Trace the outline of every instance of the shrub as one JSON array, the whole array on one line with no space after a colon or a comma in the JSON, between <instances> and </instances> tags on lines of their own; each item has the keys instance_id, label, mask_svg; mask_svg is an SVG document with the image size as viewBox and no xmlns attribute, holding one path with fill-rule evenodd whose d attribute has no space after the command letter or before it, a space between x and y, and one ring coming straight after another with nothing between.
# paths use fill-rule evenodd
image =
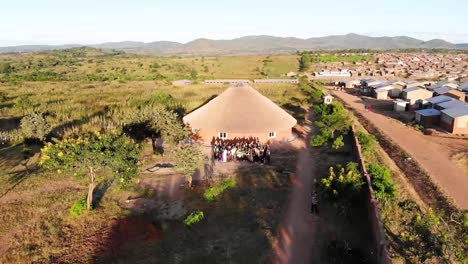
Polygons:
<instances>
[{"instance_id":1,"label":"shrub","mask_svg":"<svg viewBox=\"0 0 468 264\"><path fill-rule=\"evenodd\" d=\"M376 137L374 135L366 134L365 133L361 131L357 131L356 134L356 136L358 140L361 145L363 151L366 155L371 154L374 150L377 143Z\"/></svg>"},{"instance_id":2,"label":"shrub","mask_svg":"<svg viewBox=\"0 0 468 264\"><path fill-rule=\"evenodd\" d=\"M376 164L368 164L368 171L372 176L372 185L375 191L376 195L379 200L385 201L396 197L396 185L392 178L392 174L389 168Z\"/></svg>"},{"instance_id":3,"label":"shrub","mask_svg":"<svg viewBox=\"0 0 468 264\"><path fill-rule=\"evenodd\" d=\"M21 128L22 134L25 139L37 139L41 141L45 139L46 135L51 131L51 127L43 115L39 113L34 113L21 118Z\"/></svg>"},{"instance_id":4,"label":"shrub","mask_svg":"<svg viewBox=\"0 0 468 264\"><path fill-rule=\"evenodd\" d=\"M355 195L353 191L360 190L363 183L361 175L358 168L358 164L354 162L348 162L345 167L337 166L336 168L332 167L329 168L329 173L328 177L322 178L321 182L324 188L329 194L333 194L333 196L350 196ZM340 175L336 176L335 169L339 170L339 174Z\"/></svg>"},{"instance_id":5,"label":"shrub","mask_svg":"<svg viewBox=\"0 0 468 264\"><path fill-rule=\"evenodd\" d=\"M323 132L319 134L312 137L310 144L314 147L318 147L323 146L327 144L330 138L330 135L327 133L325 132Z\"/></svg>"},{"instance_id":6,"label":"shrub","mask_svg":"<svg viewBox=\"0 0 468 264\"><path fill-rule=\"evenodd\" d=\"M332 148L335 149L339 149L343 147L344 145L343 136L341 135L335 139L332 145Z\"/></svg>"},{"instance_id":7,"label":"shrub","mask_svg":"<svg viewBox=\"0 0 468 264\"><path fill-rule=\"evenodd\" d=\"M322 99L324 95L323 91L318 89L313 89L310 94L311 96L312 103L313 102L318 102L322 101Z\"/></svg>"},{"instance_id":8,"label":"shrub","mask_svg":"<svg viewBox=\"0 0 468 264\"><path fill-rule=\"evenodd\" d=\"M203 211L194 211L184 220L184 224L189 227L199 222L204 219L204 215Z\"/></svg>"},{"instance_id":9,"label":"shrub","mask_svg":"<svg viewBox=\"0 0 468 264\"><path fill-rule=\"evenodd\" d=\"M212 187L208 189L204 192L204 198L209 202L213 202L217 196L218 196L226 190L236 185L236 181L234 179L230 179L228 180L223 180L218 186Z\"/></svg>"},{"instance_id":10,"label":"shrub","mask_svg":"<svg viewBox=\"0 0 468 264\"><path fill-rule=\"evenodd\" d=\"M83 214L87 207L87 202L86 198L82 198L74 203L71 208L70 211L70 215L73 217L77 218Z\"/></svg>"}]
</instances>

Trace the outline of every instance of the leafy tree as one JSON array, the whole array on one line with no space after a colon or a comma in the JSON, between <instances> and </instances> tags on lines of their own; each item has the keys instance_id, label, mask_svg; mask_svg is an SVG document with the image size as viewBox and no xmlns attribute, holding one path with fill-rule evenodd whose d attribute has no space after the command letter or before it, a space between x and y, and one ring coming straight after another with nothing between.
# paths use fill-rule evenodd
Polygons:
<instances>
[{"instance_id":1,"label":"leafy tree","mask_svg":"<svg viewBox=\"0 0 468 264\"><path fill-rule=\"evenodd\" d=\"M120 184L127 184L138 172L138 163L142 149L140 145L135 143L132 139L124 135L116 133L103 134L95 133L76 138L66 139L62 141L55 141L55 143L49 143L42 148L42 156L39 164L46 169L56 169L58 173L62 173L62 170L67 170L75 172L78 170L88 170L89 182L87 198L87 209L91 210L93 199L93 192L99 181L99 175L97 172L102 169L107 168L113 172L113 177L119 180Z\"/></svg>"},{"instance_id":2,"label":"leafy tree","mask_svg":"<svg viewBox=\"0 0 468 264\"><path fill-rule=\"evenodd\" d=\"M330 134L333 139L336 131L343 133L347 132L350 128L351 124L351 118L349 114L341 103L334 103L331 109L331 113L323 114L319 120L315 122L318 128L322 131L326 131Z\"/></svg>"},{"instance_id":3,"label":"leafy tree","mask_svg":"<svg viewBox=\"0 0 468 264\"><path fill-rule=\"evenodd\" d=\"M200 167L205 156L203 154L198 145L181 143L176 149L175 152L176 164L176 168L182 173L189 179L189 187L192 183L192 177L196 170Z\"/></svg>"},{"instance_id":4,"label":"leafy tree","mask_svg":"<svg viewBox=\"0 0 468 264\"><path fill-rule=\"evenodd\" d=\"M308 70L309 70L311 61L311 57L310 56L307 52L303 52L299 60L299 72L304 72Z\"/></svg>"},{"instance_id":5,"label":"leafy tree","mask_svg":"<svg viewBox=\"0 0 468 264\"><path fill-rule=\"evenodd\" d=\"M177 114L164 108L160 105L154 105L152 104L141 107L126 109L121 109L114 112L113 117L117 123L121 124L122 126L132 134L143 131L145 135L154 138L160 136L170 143L175 144L187 136L187 132L184 127L184 125L180 121ZM133 131L136 127L138 131Z\"/></svg>"},{"instance_id":6,"label":"leafy tree","mask_svg":"<svg viewBox=\"0 0 468 264\"><path fill-rule=\"evenodd\" d=\"M51 130L51 125L47 121L43 114L39 113L34 113L26 116L22 118L20 122L21 130L23 137L27 139L36 139L40 141L43 141Z\"/></svg>"},{"instance_id":7,"label":"leafy tree","mask_svg":"<svg viewBox=\"0 0 468 264\"><path fill-rule=\"evenodd\" d=\"M392 178L392 174L389 168L382 166L378 164L370 164L366 167L368 167L368 171L372 176L372 185L375 191L376 195L379 200L385 201L396 197L396 185Z\"/></svg>"}]
</instances>

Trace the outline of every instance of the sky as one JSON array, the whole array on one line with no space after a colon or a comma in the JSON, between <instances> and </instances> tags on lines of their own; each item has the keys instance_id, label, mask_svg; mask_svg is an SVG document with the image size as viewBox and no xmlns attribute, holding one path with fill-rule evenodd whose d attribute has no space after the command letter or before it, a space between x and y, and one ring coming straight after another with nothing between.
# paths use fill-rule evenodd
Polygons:
<instances>
[{"instance_id":1,"label":"sky","mask_svg":"<svg viewBox=\"0 0 468 264\"><path fill-rule=\"evenodd\" d=\"M321 36L354 33L375 36L396 36L405 35L427 40L434 38L441 38L454 43L468 43L468 20L465 13L468 9L468 0L275 0L148 0L0 0L0 46L36 44L89 44L130 40L147 42L165 40L185 43L198 38L229 39L249 35L267 35L305 38Z\"/></svg>"}]
</instances>

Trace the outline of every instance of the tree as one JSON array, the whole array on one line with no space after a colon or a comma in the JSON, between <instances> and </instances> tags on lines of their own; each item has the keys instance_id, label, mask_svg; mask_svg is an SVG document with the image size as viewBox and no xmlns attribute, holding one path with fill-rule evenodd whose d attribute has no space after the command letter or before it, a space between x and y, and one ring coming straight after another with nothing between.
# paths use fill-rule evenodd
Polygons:
<instances>
[{"instance_id":1,"label":"tree","mask_svg":"<svg viewBox=\"0 0 468 264\"><path fill-rule=\"evenodd\" d=\"M32 113L22 118L20 122L22 136L26 139L36 139L40 141L43 141L47 135L51 130L51 127L42 113Z\"/></svg>"},{"instance_id":2,"label":"tree","mask_svg":"<svg viewBox=\"0 0 468 264\"><path fill-rule=\"evenodd\" d=\"M111 170L114 178L118 179L120 184L127 184L138 172L138 163L141 153L141 146L137 144L130 138L122 134L114 133L105 134L95 133L76 138L66 139L62 141L55 141L55 143L47 143L45 147L41 149L42 155L39 164L46 169L56 169L58 173L62 173L62 170L77 171L87 171L89 180L87 199L87 210L92 209L93 193L95 188L99 182L99 170L106 168Z\"/></svg>"},{"instance_id":3,"label":"tree","mask_svg":"<svg viewBox=\"0 0 468 264\"><path fill-rule=\"evenodd\" d=\"M143 131L146 136L153 138L161 136L164 140L172 144L175 144L186 137L188 134L182 123L175 112L170 111L159 105L150 104L146 106L136 108L122 109L113 113L113 117L117 123L121 125L132 134ZM133 128L137 128L135 132Z\"/></svg>"},{"instance_id":4,"label":"tree","mask_svg":"<svg viewBox=\"0 0 468 264\"><path fill-rule=\"evenodd\" d=\"M311 57L310 56L307 52L303 52L299 60L299 72L304 72L308 70L309 70L311 61Z\"/></svg>"},{"instance_id":5,"label":"tree","mask_svg":"<svg viewBox=\"0 0 468 264\"><path fill-rule=\"evenodd\" d=\"M327 112L330 108L325 108L323 113L318 121L314 122L321 131L326 131L330 134L331 138L334 138L335 132L339 132L344 133L348 131L351 125L351 118L349 114L341 103L336 103L331 106L331 112Z\"/></svg>"},{"instance_id":6,"label":"tree","mask_svg":"<svg viewBox=\"0 0 468 264\"><path fill-rule=\"evenodd\" d=\"M198 145L192 144L188 144L182 143L176 148L175 152L176 164L176 168L187 177L189 178L189 187L192 183L192 176L195 172L201 165L204 159L204 156Z\"/></svg>"}]
</instances>

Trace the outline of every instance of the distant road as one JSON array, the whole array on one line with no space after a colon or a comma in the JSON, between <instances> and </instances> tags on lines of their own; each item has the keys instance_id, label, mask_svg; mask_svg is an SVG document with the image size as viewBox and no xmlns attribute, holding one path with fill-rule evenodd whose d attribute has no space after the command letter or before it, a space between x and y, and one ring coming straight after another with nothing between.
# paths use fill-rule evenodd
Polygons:
<instances>
[{"instance_id":1,"label":"distant road","mask_svg":"<svg viewBox=\"0 0 468 264\"><path fill-rule=\"evenodd\" d=\"M431 177L441 188L446 193L454 200L456 205L463 209L468 209L468 175L451 160L451 156L462 151L468 151L468 140L443 138L424 135L413 129L405 126L397 121L378 113L365 110L363 102L359 97L339 91L333 93L356 110L372 123L394 142L408 153L428 172Z\"/></svg>"}]
</instances>

